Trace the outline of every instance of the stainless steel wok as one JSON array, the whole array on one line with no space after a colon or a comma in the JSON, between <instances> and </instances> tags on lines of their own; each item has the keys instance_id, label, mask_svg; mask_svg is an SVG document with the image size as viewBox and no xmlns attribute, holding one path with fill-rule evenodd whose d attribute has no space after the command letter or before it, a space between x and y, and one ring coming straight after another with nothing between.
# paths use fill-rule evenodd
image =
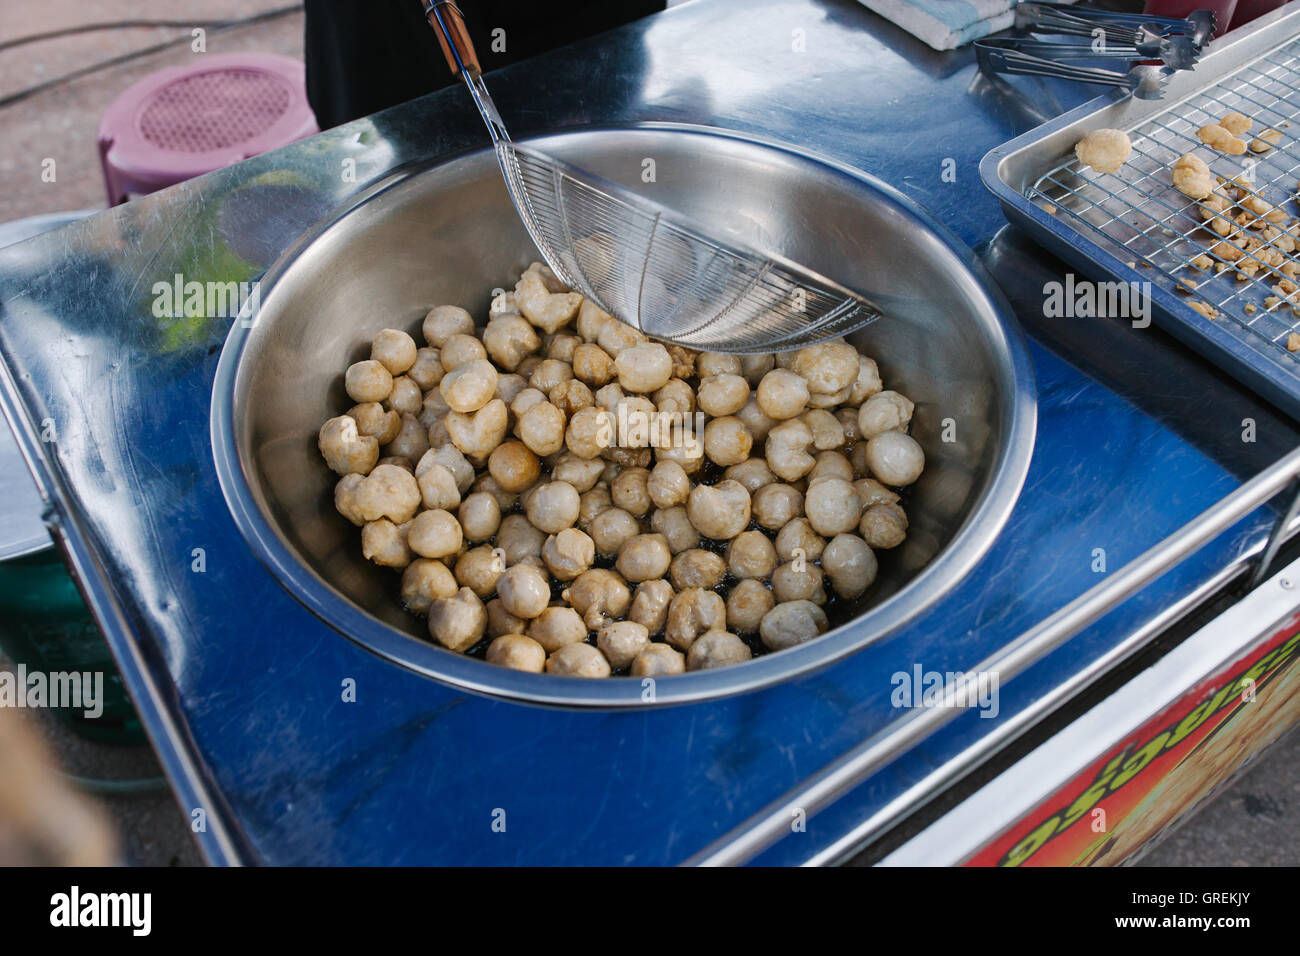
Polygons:
<instances>
[{"instance_id":1,"label":"stainless steel wok","mask_svg":"<svg viewBox=\"0 0 1300 956\"><path fill-rule=\"evenodd\" d=\"M417 333L424 314L435 303L457 303L484 317L493 287L509 287L522 268L538 257L506 194L491 149L406 171L378 185L290 249L262 281L260 309L248 323L235 322L221 357L214 387L211 427L216 467L230 510L250 546L292 594L341 634L399 665L468 690L517 700L577 707L642 707L706 699L754 689L821 666L883 638L939 599L978 561L999 532L1021 489L1033 447L1036 405L1031 367L1022 338L1001 297L964 247L900 193L862 173L771 143L700 127L654 126L559 134L534 141L541 149L689 213L712 228L854 283L860 280L908 306L856 334L855 343L879 362L885 381L917 402L912 432L926 450L927 472L904 498L912 526L906 544L882 556L879 581L860 602L839 612L840 623L820 639L737 666L658 679L651 695L637 679L586 680L515 672L439 648L426 640L424 622L400 608L396 572L372 566L361 555L358 530L333 510L333 477L315 447L320 423L349 406L341 381L346 365L367 356L371 335L389 325ZM643 159L655 160L655 183L642 183Z\"/></svg>"}]
</instances>

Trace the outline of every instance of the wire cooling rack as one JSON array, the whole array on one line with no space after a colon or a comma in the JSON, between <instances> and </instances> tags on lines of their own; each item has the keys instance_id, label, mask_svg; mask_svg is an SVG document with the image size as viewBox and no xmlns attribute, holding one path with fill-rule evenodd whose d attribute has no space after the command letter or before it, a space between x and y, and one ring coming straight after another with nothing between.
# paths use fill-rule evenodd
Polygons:
<instances>
[{"instance_id":1,"label":"wire cooling rack","mask_svg":"<svg viewBox=\"0 0 1300 956\"><path fill-rule=\"evenodd\" d=\"M1300 347L1300 290L1288 298L1290 280L1300 287L1300 241L1291 242L1300 231L1300 210L1295 203L1300 171L1300 39L1295 39L1261 56L1203 90L1153 115L1129 131L1133 154L1115 175L1104 175L1082 167L1073 155L1041 176L1025 192L1026 197L1129 264L1151 272L1151 281L1188 296L1187 302L1216 320L1236 324L1243 338L1300 364L1300 357L1286 346ZM1257 238L1259 246L1224 268L1210 250L1222 239L1203 220L1201 206L1172 187L1172 165L1187 152L1197 154L1221 180L1238 179L1248 193L1285 212L1285 219L1268 230L1245 228L1233 239ZM1231 156L1214 151L1196 136L1199 128L1218 121L1228 112L1240 112L1254 121L1250 131L1241 137L1249 142L1268 129L1282 134L1275 145L1263 152Z\"/></svg>"}]
</instances>

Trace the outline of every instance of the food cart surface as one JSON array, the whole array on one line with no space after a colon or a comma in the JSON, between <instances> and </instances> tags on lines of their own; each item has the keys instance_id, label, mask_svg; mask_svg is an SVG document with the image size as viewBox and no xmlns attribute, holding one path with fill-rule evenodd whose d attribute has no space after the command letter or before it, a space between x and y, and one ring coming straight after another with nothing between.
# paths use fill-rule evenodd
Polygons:
<instances>
[{"instance_id":1,"label":"food cart surface","mask_svg":"<svg viewBox=\"0 0 1300 956\"><path fill-rule=\"evenodd\" d=\"M157 277L247 270L252 281L313 224L397 168L483 146L481 125L462 90L452 88L160 193L0 253L0 351L7 366L6 397L53 506L52 515L185 809L204 811L199 843L214 863L673 864L692 857L858 743L900 719L890 675L917 665L940 673L966 670L1098 583L1096 548L1113 572L1199 514L1300 441L1289 424L1153 329L1118 348L1113 338L1046 334L1077 366L1036 341L1032 349L1039 394L1038 442L1021 500L993 548L956 590L900 633L824 670L766 690L716 702L624 714L549 710L466 695L405 671L363 651L308 613L255 561L226 510L213 466L208 427L213 374L230 319L156 320L148 309ZM1061 278L1061 266L1012 234L976 172L985 151L1043 120L1030 99L979 78L969 53L937 54L852 2L762 2L740 5L702 0L492 75L497 104L520 132L656 122L702 123L785 142L870 172L918 202L984 256L1032 332L1042 326L1042 283ZM1002 688L996 718L971 711L893 762L758 858L767 863L803 862L938 768L1096 668L1143 625L1208 584L1266 536L1273 514L1259 511ZM1084 90L1047 86L1064 110L1086 99ZM1258 420L1259 441L1241 443L1242 417ZM338 174L346 159L355 160L354 183ZM344 701L343 682L355 681L356 701Z\"/></svg>"}]
</instances>

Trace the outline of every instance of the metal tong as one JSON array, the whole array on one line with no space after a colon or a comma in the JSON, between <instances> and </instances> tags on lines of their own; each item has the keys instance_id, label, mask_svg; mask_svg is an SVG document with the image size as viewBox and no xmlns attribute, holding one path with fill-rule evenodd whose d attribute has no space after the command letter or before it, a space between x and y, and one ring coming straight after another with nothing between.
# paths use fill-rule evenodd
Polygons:
<instances>
[{"instance_id":1,"label":"metal tong","mask_svg":"<svg viewBox=\"0 0 1300 956\"><path fill-rule=\"evenodd\" d=\"M1198 51L1210 40L1218 26L1214 13L1208 10L1198 10L1181 19L1100 10L1092 8L1034 0L1015 5L1015 27L1033 32L1095 37L1100 29L1107 42L1139 47L1153 40L1165 37L1181 36L1189 38Z\"/></svg>"},{"instance_id":2,"label":"metal tong","mask_svg":"<svg viewBox=\"0 0 1300 956\"><path fill-rule=\"evenodd\" d=\"M1048 52L1058 55L1056 47L1078 47L1072 57L1087 58L1108 55L1095 53L1088 44L1061 44L1013 38L979 40L974 43L979 68L984 72L1052 77L1126 89L1139 99L1161 99L1164 95L1164 79L1174 71L1168 67L1149 65L1134 65L1126 73L1069 64L1037 53ZM1130 53L1122 55L1127 59L1136 58Z\"/></svg>"}]
</instances>

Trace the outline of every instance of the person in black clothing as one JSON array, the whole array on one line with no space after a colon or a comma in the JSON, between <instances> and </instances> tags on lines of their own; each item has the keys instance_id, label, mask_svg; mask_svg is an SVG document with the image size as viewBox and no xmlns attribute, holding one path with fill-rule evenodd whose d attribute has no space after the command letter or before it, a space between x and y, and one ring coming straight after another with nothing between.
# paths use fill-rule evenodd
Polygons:
<instances>
[{"instance_id":1,"label":"person in black clothing","mask_svg":"<svg viewBox=\"0 0 1300 956\"><path fill-rule=\"evenodd\" d=\"M327 129L461 81L446 66L435 32L426 22L420 0L305 0L305 51L307 94L321 129ZM461 11L485 72L588 37L666 8L666 0L571 0L550 4L540 0L459 0ZM493 50L494 30L504 30L504 50Z\"/></svg>"}]
</instances>

